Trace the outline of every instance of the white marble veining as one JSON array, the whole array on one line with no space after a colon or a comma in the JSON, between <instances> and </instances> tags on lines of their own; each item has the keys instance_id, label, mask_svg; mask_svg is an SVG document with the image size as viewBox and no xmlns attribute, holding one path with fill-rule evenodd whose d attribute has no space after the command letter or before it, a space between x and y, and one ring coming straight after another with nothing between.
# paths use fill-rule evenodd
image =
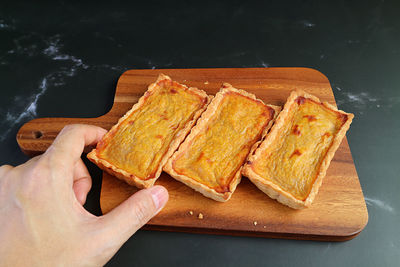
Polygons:
<instances>
[{"instance_id":1,"label":"white marble veining","mask_svg":"<svg viewBox=\"0 0 400 267\"><path fill-rule=\"evenodd\" d=\"M6 29L10 30L15 29L14 23L15 25L14 21L5 21L4 19L0 19L0 30L5 29L3 30L8 30Z\"/></svg>"},{"instance_id":2,"label":"white marble veining","mask_svg":"<svg viewBox=\"0 0 400 267\"><path fill-rule=\"evenodd\" d=\"M316 24L311 22L307 20L304 20L299 23L301 24L306 28L312 28L316 26Z\"/></svg>"},{"instance_id":3,"label":"white marble veining","mask_svg":"<svg viewBox=\"0 0 400 267\"><path fill-rule=\"evenodd\" d=\"M31 57L37 54L38 52L38 45L34 43L28 45L25 43L30 41L30 39L34 38L38 35L37 34L33 32L25 34L14 39L13 40L14 47L6 52L9 55L22 55L26 56Z\"/></svg>"},{"instance_id":4,"label":"white marble veining","mask_svg":"<svg viewBox=\"0 0 400 267\"><path fill-rule=\"evenodd\" d=\"M349 104L353 107L358 114L362 115L364 114L363 110L381 108L389 109L394 107L400 105L400 96L384 96L386 97L381 96L371 95L371 93L365 92L356 93L350 92L339 86L333 86L339 92L340 100L337 101L337 105Z\"/></svg>"},{"instance_id":5,"label":"white marble veining","mask_svg":"<svg viewBox=\"0 0 400 267\"><path fill-rule=\"evenodd\" d=\"M322 254L326 254L330 249L331 247L331 243L328 243L325 247L322 253Z\"/></svg>"},{"instance_id":6,"label":"white marble veining","mask_svg":"<svg viewBox=\"0 0 400 267\"><path fill-rule=\"evenodd\" d=\"M354 40L351 39L346 41L348 44L357 44L361 42L360 40Z\"/></svg>"},{"instance_id":7,"label":"white marble veining","mask_svg":"<svg viewBox=\"0 0 400 267\"><path fill-rule=\"evenodd\" d=\"M120 66L111 65L107 64L102 64L93 66L94 68L103 69L107 69L119 72L121 72L121 73L126 70L126 67Z\"/></svg>"},{"instance_id":8,"label":"white marble veining","mask_svg":"<svg viewBox=\"0 0 400 267\"><path fill-rule=\"evenodd\" d=\"M347 96L347 100L350 102L356 102L354 103L364 104L367 100L367 93L356 94L348 92L346 92L345 95Z\"/></svg>"},{"instance_id":9,"label":"white marble veining","mask_svg":"<svg viewBox=\"0 0 400 267\"><path fill-rule=\"evenodd\" d=\"M151 69L155 69L156 67L156 65L152 62L153 61L149 59L147 60L147 64L150 68L151 66Z\"/></svg>"},{"instance_id":10,"label":"white marble veining","mask_svg":"<svg viewBox=\"0 0 400 267\"><path fill-rule=\"evenodd\" d=\"M47 91L48 87L48 82L46 77L44 78L43 78L39 86L39 92L28 98L33 100L26 105L24 109L21 113L13 113L9 111L6 113L6 117L5 118L8 123L9 127L0 137L0 141L3 141L11 130L13 126L14 126L21 122L23 119L28 118L32 118L36 116L37 112L37 108L38 102L41 96ZM19 101L19 97L14 100Z\"/></svg>"},{"instance_id":11,"label":"white marble veining","mask_svg":"<svg viewBox=\"0 0 400 267\"><path fill-rule=\"evenodd\" d=\"M367 205L370 206L374 206L378 208L386 211L391 213L395 213L395 209L392 206L385 202L379 199L372 198L365 196L365 200Z\"/></svg>"},{"instance_id":12,"label":"white marble veining","mask_svg":"<svg viewBox=\"0 0 400 267\"><path fill-rule=\"evenodd\" d=\"M262 60L261 60L259 64L263 67L265 67L265 68L269 67L269 64L265 62Z\"/></svg>"},{"instance_id":13,"label":"white marble veining","mask_svg":"<svg viewBox=\"0 0 400 267\"><path fill-rule=\"evenodd\" d=\"M60 35L55 35L49 38L40 37L47 46L44 50L39 50L37 44L29 45L24 45L24 41L30 38L40 36L34 33L30 33L14 39L14 47L6 53L10 55L25 55L32 56L37 54L41 54L55 61L62 61L66 63L44 76L39 82L38 88L34 94L27 96L16 97L14 100L17 104L12 106L12 109L6 111L4 118L9 128L1 134L0 140L4 140L14 126L20 123L25 119L33 119L37 114L38 103L40 99L50 87L58 87L66 84L66 78L69 77L75 76L78 70L85 70L89 68L89 65L84 63L82 59L76 57L62 52L62 44Z\"/></svg>"},{"instance_id":14,"label":"white marble veining","mask_svg":"<svg viewBox=\"0 0 400 267\"><path fill-rule=\"evenodd\" d=\"M147 58L143 58L145 61L148 67L152 69L160 68L164 68L169 67L173 65L173 62L163 63L154 62L153 60ZM124 69L126 69L125 67Z\"/></svg>"},{"instance_id":15,"label":"white marble veining","mask_svg":"<svg viewBox=\"0 0 400 267\"><path fill-rule=\"evenodd\" d=\"M7 112L6 117L7 120L14 124L16 124L20 122L23 118L28 117L36 116L37 112L37 104L40 97L46 92L47 88L47 79L46 77L42 79L42 80L39 87L39 92L31 97L34 100L28 104L23 112L18 115L16 114L12 114L9 112Z\"/></svg>"},{"instance_id":16,"label":"white marble veining","mask_svg":"<svg viewBox=\"0 0 400 267\"><path fill-rule=\"evenodd\" d=\"M48 47L43 50L43 54L44 54L50 57L54 60L59 61L71 61L73 64L73 70L69 76L72 76L76 70L76 68L80 67L84 69L88 69L89 67L87 64L83 63L82 59L80 59L72 55L70 55L60 52L60 50L62 47L61 42L60 35L56 35L52 37L46 42L48 43Z\"/></svg>"},{"instance_id":17,"label":"white marble veining","mask_svg":"<svg viewBox=\"0 0 400 267\"><path fill-rule=\"evenodd\" d=\"M373 96L371 96L368 92L354 93L343 90L343 88L336 86L334 87L340 92L343 97L342 99L337 101L338 106L339 105L346 104L350 104L354 107L360 110L364 109L368 106L373 107L371 106L377 107L375 106L380 105L381 99L377 97Z\"/></svg>"},{"instance_id":18,"label":"white marble veining","mask_svg":"<svg viewBox=\"0 0 400 267\"><path fill-rule=\"evenodd\" d=\"M30 95L19 96L14 98L15 104L10 109L5 111L3 117L4 121L8 128L0 135L0 140L4 140L13 128L24 121L22 120L32 119L37 116L37 110L40 99L50 88L62 86L68 82L67 78L75 76L79 70L86 70L92 67L94 69L109 69L121 72L127 69L121 66L114 66L107 64L102 64L94 66L90 66L81 59L73 55L68 54L63 51L64 46L62 40L62 35L58 34L49 37L45 37L40 34L32 32L21 35L13 40L14 45L6 54L11 57L24 55L25 56L32 56L36 55L49 58L51 60L65 63L57 66L51 72L47 74L38 82L38 86L34 93ZM8 28L9 29L14 29L14 27L0 20L0 29ZM38 44L27 44L27 41L33 38L41 40L42 45ZM0 64L7 64L7 61L2 56ZM154 68L157 66L149 60L149 64Z\"/></svg>"}]
</instances>

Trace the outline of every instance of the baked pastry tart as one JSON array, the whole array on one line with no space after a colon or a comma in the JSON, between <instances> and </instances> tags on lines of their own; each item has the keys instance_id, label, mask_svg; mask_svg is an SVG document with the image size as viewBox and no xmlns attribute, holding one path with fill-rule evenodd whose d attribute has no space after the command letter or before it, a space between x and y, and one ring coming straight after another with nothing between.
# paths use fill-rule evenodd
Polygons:
<instances>
[{"instance_id":1,"label":"baked pastry tart","mask_svg":"<svg viewBox=\"0 0 400 267\"><path fill-rule=\"evenodd\" d=\"M299 209L309 206L317 194L330 163L352 121L354 115L340 110L326 102L322 103L318 98L303 91L298 90L291 93L283 109L280 113L269 133L254 152L250 154L242 172L246 176L261 190L272 198L294 209Z\"/></svg>"},{"instance_id":2,"label":"baked pastry tart","mask_svg":"<svg viewBox=\"0 0 400 267\"><path fill-rule=\"evenodd\" d=\"M182 144L164 166L164 170L177 180L182 182L207 197L223 202L229 200L241 178L241 169L252 147L268 130L272 124L276 115L280 111L280 107L265 104L253 95L243 90L236 89L225 83L216 95Z\"/></svg>"},{"instance_id":3,"label":"baked pastry tart","mask_svg":"<svg viewBox=\"0 0 400 267\"><path fill-rule=\"evenodd\" d=\"M132 185L142 188L147 188L153 185L161 173L163 166L186 136L200 115L206 108L211 99L205 92L196 88L189 88L172 80L168 76L161 74L155 82L149 86L147 91L139 100L111 129L88 155L88 158L102 169Z\"/></svg>"}]
</instances>

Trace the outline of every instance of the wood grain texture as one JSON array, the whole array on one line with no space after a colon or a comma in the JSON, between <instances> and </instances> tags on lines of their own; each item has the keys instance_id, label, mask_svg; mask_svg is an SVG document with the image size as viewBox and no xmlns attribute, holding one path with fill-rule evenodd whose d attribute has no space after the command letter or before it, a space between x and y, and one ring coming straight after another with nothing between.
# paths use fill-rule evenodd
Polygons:
<instances>
[{"instance_id":1,"label":"wood grain texture","mask_svg":"<svg viewBox=\"0 0 400 267\"><path fill-rule=\"evenodd\" d=\"M364 199L347 140L344 139L331 163L319 193L310 208L302 210L294 210L271 199L259 190L244 177L230 200L225 203L220 203L207 198L181 183L176 181L164 172L156 183L164 186L169 190L170 199L165 208L145 226L145 229L171 231L254 236L279 238L343 241L351 239L361 232L369 219ZM122 75L118 82L113 106L109 113L101 117L84 119L70 118L45 118L33 120L22 126L17 135L17 141L23 151L30 155L40 154L48 147L64 125L74 123L84 123L96 125L109 129L117 122L118 118L125 114L146 90L148 85L156 80L158 74L163 73L181 83L202 89L211 94L215 94L223 82L227 82L238 88L244 89L254 94L268 104L282 105L292 90L298 88L315 95L322 100L335 105L333 93L327 78L316 70L305 68L247 68L245 69L176 69L154 70L129 70ZM138 190L104 172L100 200L102 210L105 214ZM198 218L199 213L203 214L203 219Z\"/></svg>"}]
</instances>

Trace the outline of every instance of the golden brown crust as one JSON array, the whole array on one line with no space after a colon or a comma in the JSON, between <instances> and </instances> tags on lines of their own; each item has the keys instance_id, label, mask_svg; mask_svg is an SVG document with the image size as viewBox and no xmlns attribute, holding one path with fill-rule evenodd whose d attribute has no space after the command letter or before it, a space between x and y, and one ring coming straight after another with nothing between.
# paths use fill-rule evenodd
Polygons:
<instances>
[{"instance_id":1,"label":"golden brown crust","mask_svg":"<svg viewBox=\"0 0 400 267\"><path fill-rule=\"evenodd\" d=\"M160 162L153 178L144 180L124 170L113 165L106 160L99 157L96 149L94 149L87 155L88 159L95 163L98 166L112 175L126 182L139 188L147 188L153 186L160 175L163 167L168 159L179 146L201 114L206 108L212 98L204 91L193 87L188 87L181 84L186 90L190 91L206 100L205 105L195 113L193 117L176 135L172 141L167 151ZM107 140L108 138L112 138L112 133L117 131L119 125L134 112L142 107L146 100L147 96L157 89L158 83L163 80L167 80L172 81L170 77L161 73L155 82L149 85L148 89L135 105L122 117L118 121L103 138L103 140Z\"/></svg>"},{"instance_id":2,"label":"golden brown crust","mask_svg":"<svg viewBox=\"0 0 400 267\"><path fill-rule=\"evenodd\" d=\"M327 102L322 102L316 97L301 90L295 90L290 95L287 100L283 109L280 113L269 133L256 150L248 156L248 160L243 169L242 174L249 178L258 188L272 198L283 204L295 209L301 209L310 206L318 192L330 163L346 132L348 130L354 116L353 114L342 111ZM291 107L299 96L309 99L321 104L327 108L347 116L347 119L335 136L321 164L315 180L313 184L310 192L305 200L300 200L271 181L265 179L253 170L252 163L258 160L261 160L261 154L266 149L278 138L280 138L280 132L287 120Z\"/></svg>"},{"instance_id":3,"label":"golden brown crust","mask_svg":"<svg viewBox=\"0 0 400 267\"><path fill-rule=\"evenodd\" d=\"M280 107L271 105L267 105L262 101L256 98L254 94L249 93L244 90L234 88L229 83L224 83L222 87L208 106L205 112L204 111L197 123L191 130L185 141L167 162L164 167L164 170L177 180L185 184L209 198L222 202L228 201L235 190L241 179L241 172L242 166L238 169L230 183L227 192L219 192L212 188L187 176L177 172L174 168L174 162L181 153L189 148L193 140L207 125L216 112L226 94L232 92L248 97L261 103L273 109L274 111L274 119L271 119L270 121L263 131L263 137L268 131L271 126L276 115L280 111Z\"/></svg>"}]
</instances>

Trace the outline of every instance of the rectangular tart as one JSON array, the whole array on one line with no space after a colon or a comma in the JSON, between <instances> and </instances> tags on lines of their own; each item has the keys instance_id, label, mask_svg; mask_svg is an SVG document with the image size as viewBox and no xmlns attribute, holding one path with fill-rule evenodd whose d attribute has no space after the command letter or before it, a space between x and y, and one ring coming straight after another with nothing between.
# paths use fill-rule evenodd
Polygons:
<instances>
[{"instance_id":1,"label":"rectangular tart","mask_svg":"<svg viewBox=\"0 0 400 267\"><path fill-rule=\"evenodd\" d=\"M276 120L270 132L255 151L250 155L242 171L243 175L247 176L258 188L272 198L294 209L299 209L310 206L318 191L329 165L333 157L352 121L354 115L340 110L326 102L322 103L318 98L303 91L297 90L291 93L283 109Z\"/></svg>"},{"instance_id":2,"label":"rectangular tart","mask_svg":"<svg viewBox=\"0 0 400 267\"><path fill-rule=\"evenodd\" d=\"M228 201L241 179L241 169L244 162L253 145L266 133L272 124L276 115L280 111L280 107L265 104L253 95L243 90L236 89L226 82L216 95L180 147L173 155L164 166L164 170L177 180L182 182L205 196L221 202Z\"/></svg>"},{"instance_id":3,"label":"rectangular tart","mask_svg":"<svg viewBox=\"0 0 400 267\"><path fill-rule=\"evenodd\" d=\"M153 185L160 174L163 166L186 136L200 115L206 108L211 99L204 91L183 85L171 80L168 76L161 74L155 82L149 86L146 92L132 108L110 130L97 145L96 149L92 150L87 157L102 169L131 185L141 188L147 188Z\"/></svg>"}]
</instances>

